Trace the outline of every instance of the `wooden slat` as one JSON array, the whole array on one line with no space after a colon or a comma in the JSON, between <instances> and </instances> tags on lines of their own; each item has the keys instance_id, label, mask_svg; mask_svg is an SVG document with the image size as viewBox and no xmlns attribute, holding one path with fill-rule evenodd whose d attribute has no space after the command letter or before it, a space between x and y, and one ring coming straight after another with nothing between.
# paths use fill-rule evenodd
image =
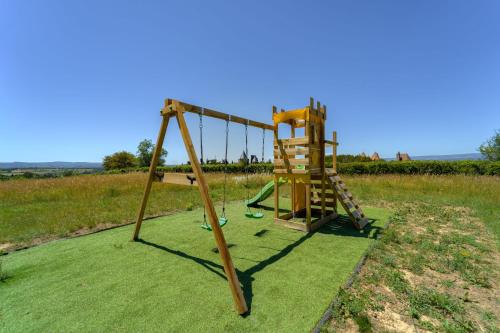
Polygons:
<instances>
[{"instance_id":1,"label":"wooden slat","mask_svg":"<svg viewBox=\"0 0 500 333\"><path fill-rule=\"evenodd\" d=\"M325 170L328 176L330 176L337 175L336 171L335 173L334 170L331 168L325 168Z\"/></svg>"},{"instance_id":2,"label":"wooden slat","mask_svg":"<svg viewBox=\"0 0 500 333\"><path fill-rule=\"evenodd\" d=\"M274 145L284 145L286 146L291 145L304 145L308 143L309 143L309 137L307 136L303 136L305 137L299 137L284 139L279 139L274 141Z\"/></svg>"},{"instance_id":3,"label":"wooden slat","mask_svg":"<svg viewBox=\"0 0 500 333\"><path fill-rule=\"evenodd\" d=\"M305 158L301 158L277 159L275 157L274 161L274 165L277 166L289 165L292 166L304 165L306 168L309 164L309 159Z\"/></svg>"},{"instance_id":4,"label":"wooden slat","mask_svg":"<svg viewBox=\"0 0 500 333\"><path fill-rule=\"evenodd\" d=\"M345 201L346 205L349 209L358 208L352 201Z\"/></svg>"},{"instance_id":5,"label":"wooden slat","mask_svg":"<svg viewBox=\"0 0 500 333\"><path fill-rule=\"evenodd\" d=\"M298 147L294 148L285 148L284 150L287 155L308 155L309 153L309 148L307 147ZM281 151L278 149L274 149L274 154L277 155L281 156Z\"/></svg>"},{"instance_id":6,"label":"wooden slat","mask_svg":"<svg viewBox=\"0 0 500 333\"><path fill-rule=\"evenodd\" d=\"M286 169L274 169L274 173L281 174L289 174L287 173L296 174L305 174L309 173L309 170L295 169L290 169L292 170Z\"/></svg>"},{"instance_id":7,"label":"wooden slat","mask_svg":"<svg viewBox=\"0 0 500 333\"><path fill-rule=\"evenodd\" d=\"M331 199L335 198L335 194L331 193L325 193L324 195L325 199ZM321 191L316 191L318 192L311 192L313 193L317 193L317 196L320 197L321 197Z\"/></svg>"},{"instance_id":8,"label":"wooden slat","mask_svg":"<svg viewBox=\"0 0 500 333\"><path fill-rule=\"evenodd\" d=\"M297 230L307 232L307 226L305 223L290 221L286 219L279 218L275 218L274 220L275 224L286 226L286 227Z\"/></svg>"},{"instance_id":9,"label":"wooden slat","mask_svg":"<svg viewBox=\"0 0 500 333\"><path fill-rule=\"evenodd\" d=\"M313 192L321 193L322 191L321 187L321 183L319 184L311 182L315 187L312 191ZM324 194L333 194L336 192L333 189L329 188L325 188Z\"/></svg>"},{"instance_id":10,"label":"wooden slat","mask_svg":"<svg viewBox=\"0 0 500 333\"><path fill-rule=\"evenodd\" d=\"M313 198L311 201L312 204L313 202L318 205L321 205L321 198ZM334 200L332 199L325 199L325 205L332 205L334 204Z\"/></svg>"},{"instance_id":11,"label":"wooden slat","mask_svg":"<svg viewBox=\"0 0 500 333\"><path fill-rule=\"evenodd\" d=\"M361 211L357 210L351 212L354 217L358 219L360 219L364 217L364 215Z\"/></svg>"}]
</instances>

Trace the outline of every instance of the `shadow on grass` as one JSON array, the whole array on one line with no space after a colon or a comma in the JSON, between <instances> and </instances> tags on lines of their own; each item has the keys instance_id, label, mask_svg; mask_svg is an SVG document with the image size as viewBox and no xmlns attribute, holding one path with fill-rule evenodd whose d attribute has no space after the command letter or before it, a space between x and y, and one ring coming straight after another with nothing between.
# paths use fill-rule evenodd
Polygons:
<instances>
[{"instance_id":1,"label":"shadow on grass","mask_svg":"<svg viewBox=\"0 0 500 333\"><path fill-rule=\"evenodd\" d=\"M367 225L361 230L356 229L353 225L349 217L345 214L341 214L334 220L329 222L320 228L317 232L321 234L332 234L340 236L357 237L369 238L373 239L377 239L382 230L382 227L376 226L373 225L376 219L370 219Z\"/></svg>"},{"instance_id":2,"label":"shadow on grass","mask_svg":"<svg viewBox=\"0 0 500 333\"><path fill-rule=\"evenodd\" d=\"M297 247L313 236L314 233L305 234L282 249L271 249L276 251L275 254L261 261L248 260L256 262L256 264L245 271L241 271L236 268L236 272L240 281L248 308L248 312L243 316L246 317L251 313L251 309L253 297L253 275L263 270L268 266L273 264L280 260L289 254ZM354 237L374 238L376 239L382 228L373 225L373 218L362 232L353 227L347 215L341 215L336 219L331 221L320 228L317 232L321 234ZM162 250L170 254L176 255L194 262L198 264L227 281L224 271L223 266L212 261L193 256L178 250L173 250L161 245L156 244L139 238L138 242ZM268 231L267 228L254 235L258 237ZM261 235L257 235L263 231Z\"/></svg>"},{"instance_id":3,"label":"shadow on grass","mask_svg":"<svg viewBox=\"0 0 500 333\"><path fill-rule=\"evenodd\" d=\"M173 250L164 246L141 239L138 239L137 242L162 250L168 253L173 254L186 259L191 260L200 265L224 279L227 280L226 276L219 271L223 271L223 266L215 263L209 260L204 259L193 256L181 251L177 250Z\"/></svg>"},{"instance_id":4,"label":"shadow on grass","mask_svg":"<svg viewBox=\"0 0 500 333\"><path fill-rule=\"evenodd\" d=\"M258 208L267 211L274 211L274 207L267 206L258 204L250 207L254 208ZM289 213L291 210L283 208L280 208L279 211L279 213Z\"/></svg>"}]
</instances>

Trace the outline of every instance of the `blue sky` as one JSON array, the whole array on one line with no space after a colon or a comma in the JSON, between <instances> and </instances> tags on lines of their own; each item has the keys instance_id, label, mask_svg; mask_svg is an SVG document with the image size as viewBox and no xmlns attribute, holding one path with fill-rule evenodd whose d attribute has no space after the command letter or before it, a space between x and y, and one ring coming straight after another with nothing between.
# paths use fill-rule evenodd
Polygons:
<instances>
[{"instance_id":1,"label":"blue sky","mask_svg":"<svg viewBox=\"0 0 500 333\"><path fill-rule=\"evenodd\" d=\"M103 156L119 150L135 151L138 142L145 137L155 140L160 122L159 111L166 96L265 122L271 122L271 107L297 108L307 105L310 95L328 106L327 132L338 130L340 144L339 153L379 152L381 156L393 156L399 150L415 155L449 154L474 152L500 125L500 1L402 1L398 0L334 1L30 1L0 0L0 161L100 161ZM223 122L208 119L205 124L206 157L223 157ZM186 157L175 121L167 133L168 163L185 162ZM244 146L243 127L235 124L231 126L230 159L237 158ZM260 155L260 130L250 129L250 152ZM195 146L199 139L196 115L187 115ZM271 155L271 133L267 133L266 158Z\"/></svg>"}]
</instances>

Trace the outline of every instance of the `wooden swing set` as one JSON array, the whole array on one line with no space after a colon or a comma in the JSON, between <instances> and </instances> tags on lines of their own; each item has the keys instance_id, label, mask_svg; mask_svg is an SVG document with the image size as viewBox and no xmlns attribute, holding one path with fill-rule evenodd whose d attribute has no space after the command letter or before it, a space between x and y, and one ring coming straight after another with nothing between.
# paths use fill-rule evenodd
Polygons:
<instances>
[{"instance_id":1,"label":"wooden swing set","mask_svg":"<svg viewBox=\"0 0 500 333\"><path fill-rule=\"evenodd\" d=\"M307 232L313 232L332 219L337 218L337 202L340 202L357 228L361 230L368 222L358 204L336 173L336 133L333 134L333 142L325 139L326 106L319 103L314 108L314 101L311 97L309 106L301 109L277 112L277 108L273 106L273 125L263 123L186 103L172 99L166 99L164 106L161 110L162 121L150 167L148 177L135 226L133 241L139 240L139 234L153 181L157 180L156 168L160 157L167 128L172 117L176 118L192 169L193 174L164 174L163 178L169 183L198 186L205 210L204 217L208 216L209 225L205 220L206 229L212 231L218 248L237 312L242 315L249 311L227 245L222 228L227 222L225 215L225 199L221 218L218 217L209 193L209 189L193 144L184 116L185 112L198 114L200 118L200 136L202 127L201 120L203 116L226 120L226 153L225 164L227 169L228 123L232 122L245 125L246 145L246 154L248 158L248 134L247 130L249 126L263 129L263 146L265 130L274 131L274 220L276 224ZM279 187L283 182L285 178L291 187L292 198L291 213L279 216ZM333 169L325 168L325 146L333 146ZM278 129L280 124L290 124L290 138L278 138ZM247 208L246 217L261 217L262 213L250 213ZM304 128L304 136L296 137L296 129ZM224 184L226 184L227 174L226 169ZM264 159L264 147L261 158Z\"/></svg>"}]
</instances>

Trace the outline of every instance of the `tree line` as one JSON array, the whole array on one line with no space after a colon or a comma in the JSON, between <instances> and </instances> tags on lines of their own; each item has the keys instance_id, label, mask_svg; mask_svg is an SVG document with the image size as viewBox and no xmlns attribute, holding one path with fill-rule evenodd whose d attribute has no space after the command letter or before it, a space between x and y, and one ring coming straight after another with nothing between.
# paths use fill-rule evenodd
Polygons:
<instances>
[{"instance_id":1,"label":"tree line","mask_svg":"<svg viewBox=\"0 0 500 333\"><path fill-rule=\"evenodd\" d=\"M146 167L150 165L155 147L152 141L148 139L144 139L139 144L135 155L126 151L120 151L104 157L103 162L103 166L105 170L122 169L126 169ZM485 158L490 161L500 161L500 131L497 130L493 136L486 142L481 145L478 149ZM363 155L358 155L342 154L337 156L337 163L344 163L369 162L375 163L370 157ZM159 158L158 166L164 166L168 152L163 148L160 159ZM332 161L332 155L326 155L325 160L326 164L331 165Z\"/></svg>"},{"instance_id":2,"label":"tree line","mask_svg":"<svg viewBox=\"0 0 500 333\"><path fill-rule=\"evenodd\" d=\"M139 144L135 155L127 151L120 151L110 155L105 156L103 159L103 168L106 170L120 169L124 169L138 167L149 167L151 163L155 146L150 139L143 139ZM163 166L168 153L164 148L162 150L158 164L159 166Z\"/></svg>"}]
</instances>

